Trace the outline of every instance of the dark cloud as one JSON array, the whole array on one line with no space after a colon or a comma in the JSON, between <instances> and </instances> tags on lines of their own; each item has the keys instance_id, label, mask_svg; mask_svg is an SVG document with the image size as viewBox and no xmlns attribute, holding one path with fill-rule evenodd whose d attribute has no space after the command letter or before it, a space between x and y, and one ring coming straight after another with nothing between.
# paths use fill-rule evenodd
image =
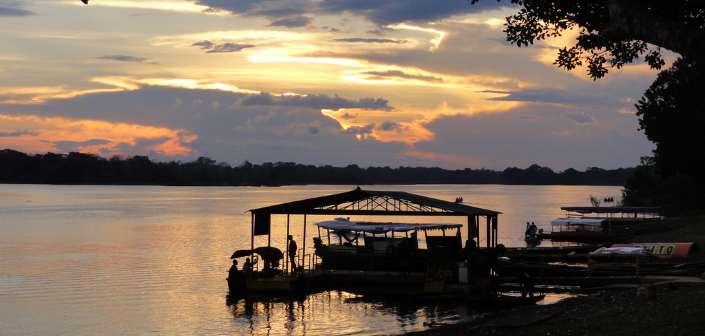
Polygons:
<instances>
[{"instance_id":1,"label":"dark cloud","mask_svg":"<svg viewBox=\"0 0 705 336\"><path fill-rule=\"evenodd\" d=\"M131 56L121 55L107 55L105 56L98 57L98 59L115 60L115 61L130 62L151 63L155 63L146 58L140 58Z\"/></svg>"},{"instance_id":2,"label":"dark cloud","mask_svg":"<svg viewBox=\"0 0 705 336\"><path fill-rule=\"evenodd\" d=\"M139 139L136 144L127 143L118 145L121 153L127 155L148 155L152 159L164 161L179 160L192 160L208 152L213 159L235 164L248 160L252 162L267 162L288 161L306 164L327 164L338 166L353 164L380 166L416 165L418 161L414 158L400 158L398 154L408 149L406 143L394 142L382 142L370 137L360 140L355 132L341 133L343 128L337 120L321 113L321 107L310 107L287 100L283 105L242 106L242 100L256 95L217 90L207 90L141 85L138 90L89 94L65 99L50 99L45 104L19 105L3 105L3 112L12 111L13 115L34 115L42 117L63 117L75 119L102 120L108 122L163 127L177 131L185 136L198 136L181 145L193 151L187 156L167 156L154 151L154 145L164 143L167 139ZM366 104L367 100L345 99L322 95L311 95L312 101L325 106L363 107L367 106L392 108L382 99L383 104ZM217 111L212 108L212 103L216 101L230 109ZM182 102L182 108L174 109L174 103L177 99ZM199 99L203 102L192 109L190 103ZM112 144L93 147L98 151L103 147L114 148ZM370 132L371 128L363 128L356 133ZM77 144L64 143L67 149ZM277 98L272 101L278 104L284 102Z\"/></svg>"},{"instance_id":3,"label":"dark cloud","mask_svg":"<svg viewBox=\"0 0 705 336\"><path fill-rule=\"evenodd\" d=\"M206 53L221 53L238 52L246 48L250 48L255 46L254 45L244 44L228 43L224 43L226 44L217 45L211 50L210 50Z\"/></svg>"},{"instance_id":4,"label":"dark cloud","mask_svg":"<svg viewBox=\"0 0 705 336\"><path fill-rule=\"evenodd\" d=\"M385 121L380 125L379 129L385 131L395 131L399 133L400 133L405 130L404 126L398 123L389 121Z\"/></svg>"},{"instance_id":5,"label":"dark cloud","mask_svg":"<svg viewBox=\"0 0 705 336\"><path fill-rule=\"evenodd\" d=\"M4 16L7 17L22 17L26 16L37 15L35 13L21 8L22 3L18 1L3 1L0 5L0 17Z\"/></svg>"},{"instance_id":6,"label":"dark cloud","mask_svg":"<svg viewBox=\"0 0 705 336\"><path fill-rule=\"evenodd\" d=\"M375 127L375 123L373 123L363 126L352 126L346 129L341 131L341 133L346 134L350 134L363 135L370 134L374 131Z\"/></svg>"},{"instance_id":7,"label":"dark cloud","mask_svg":"<svg viewBox=\"0 0 705 336\"><path fill-rule=\"evenodd\" d=\"M0 137L18 137L24 135L29 135L36 136L37 134L36 132L28 130L20 130L22 131L8 132L0 132Z\"/></svg>"},{"instance_id":8,"label":"dark cloud","mask_svg":"<svg viewBox=\"0 0 705 336\"><path fill-rule=\"evenodd\" d=\"M385 43L402 44L409 43L412 41L406 40L395 40L389 39L369 38L344 38L340 39L337 39L331 40L335 42L354 43Z\"/></svg>"},{"instance_id":9,"label":"dark cloud","mask_svg":"<svg viewBox=\"0 0 705 336\"><path fill-rule=\"evenodd\" d=\"M357 118L358 114L352 115L346 112L347 113L345 113L340 117L343 119L348 120Z\"/></svg>"},{"instance_id":10,"label":"dark cloud","mask_svg":"<svg viewBox=\"0 0 705 336\"><path fill-rule=\"evenodd\" d=\"M308 17L302 16L297 18L292 19L288 18L274 21L268 26L282 26L291 28L308 26L312 21L312 19Z\"/></svg>"},{"instance_id":11,"label":"dark cloud","mask_svg":"<svg viewBox=\"0 0 705 336\"><path fill-rule=\"evenodd\" d=\"M507 96L502 97L488 98L488 100L499 101L510 101L529 102L555 104L570 105L590 105L613 106L621 106L625 104L620 98L607 94L587 94L571 92L565 90L549 88L543 88L541 89L526 89L519 91L510 92ZM506 93L501 91L482 91L488 93Z\"/></svg>"},{"instance_id":12,"label":"dark cloud","mask_svg":"<svg viewBox=\"0 0 705 336\"><path fill-rule=\"evenodd\" d=\"M388 105L388 100L380 98L376 99L372 98L363 98L356 100L342 98L336 95L332 97L324 94L311 94L304 96L277 96L267 93L261 93L261 94L250 96L243 100L241 106L277 106L300 107L319 109L324 109L337 110L343 108L353 108L383 110L391 110L394 108Z\"/></svg>"},{"instance_id":13,"label":"dark cloud","mask_svg":"<svg viewBox=\"0 0 705 336\"><path fill-rule=\"evenodd\" d=\"M218 45L206 40L194 43L192 46L198 46L202 48L200 49L206 50L210 50L206 53L223 53L238 52L246 48L256 47L255 45L243 44L230 43L226 43Z\"/></svg>"},{"instance_id":14,"label":"dark cloud","mask_svg":"<svg viewBox=\"0 0 705 336\"><path fill-rule=\"evenodd\" d=\"M60 152L67 152L78 151L79 147L91 146L100 145L105 145L111 143L111 141L102 139L93 139L81 142L71 141L43 141L45 142L54 144Z\"/></svg>"},{"instance_id":15,"label":"dark cloud","mask_svg":"<svg viewBox=\"0 0 705 336\"><path fill-rule=\"evenodd\" d=\"M596 119L592 116L584 112L568 112L563 115L563 116L574 121L575 123L580 124L587 124L596 121Z\"/></svg>"},{"instance_id":16,"label":"dark cloud","mask_svg":"<svg viewBox=\"0 0 705 336\"><path fill-rule=\"evenodd\" d=\"M215 45L215 44L207 40L205 40L203 41L194 43L192 46L200 46L202 50L203 49L205 50L212 49Z\"/></svg>"},{"instance_id":17,"label":"dark cloud","mask_svg":"<svg viewBox=\"0 0 705 336\"><path fill-rule=\"evenodd\" d=\"M482 93L486 93L503 94L509 94L513 93L512 91L508 91L490 90L482 90L484 91L478 91L478 92Z\"/></svg>"},{"instance_id":18,"label":"dark cloud","mask_svg":"<svg viewBox=\"0 0 705 336\"><path fill-rule=\"evenodd\" d=\"M310 21L303 24L302 17L291 20L290 15L300 15L305 13L316 14L350 14L364 17L368 20L381 26L397 23L408 22L431 22L457 15L483 12L513 5L508 2L483 1L473 5L466 1L449 0L443 1L414 0L394 1L362 0L322 0L267 1L259 0L231 1L224 0L197 0L198 4L210 7L211 10L230 12L234 14L241 14L266 17L271 20L281 19L281 24L275 24L290 27L299 27L308 25ZM297 23L301 25L291 25Z\"/></svg>"},{"instance_id":19,"label":"dark cloud","mask_svg":"<svg viewBox=\"0 0 705 336\"><path fill-rule=\"evenodd\" d=\"M438 20L455 15L460 15L472 13L478 13L509 5L505 3L498 3L494 1L485 1L472 5L467 1L439 1L417 0L391 1L363 0L324 0L319 3L319 10L327 14L340 14L347 13L362 16L372 22L382 25L405 22L429 22Z\"/></svg>"},{"instance_id":20,"label":"dark cloud","mask_svg":"<svg viewBox=\"0 0 705 336\"><path fill-rule=\"evenodd\" d=\"M358 75L366 75L365 80L374 80L381 81L388 80L392 78L423 81L433 83L440 83L444 82L442 78L440 78L429 76L410 75L398 70L394 70L392 71L371 71L358 73Z\"/></svg>"},{"instance_id":21,"label":"dark cloud","mask_svg":"<svg viewBox=\"0 0 705 336\"><path fill-rule=\"evenodd\" d=\"M596 166L606 168L630 167L638 164L640 156L648 155L654 146L634 127L628 127L635 123L633 116L620 115L609 108L605 108L587 111L592 115L599 115L601 122L586 127L567 118L566 108L555 105L526 104L500 113L480 113L469 116L463 114L442 116L427 123L423 127L435 134L432 140L417 142L414 146L419 152L461 156L470 159L473 168L484 167L494 169L502 169L513 166L528 166L535 162L560 170L572 167L589 167ZM535 116L537 120L526 120L523 116Z\"/></svg>"},{"instance_id":22,"label":"dark cloud","mask_svg":"<svg viewBox=\"0 0 705 336\"><path fill-rule=\"evenodd\" d=\"M308 132L313 135L318 134L320 131L321 130L317 127L308 127Z\"/></svg>"},{"instance_id":23,"label":"dark cloud","mask_svg":"<svg viewBox=\"0 0 705 336\"><path fill-rule=\"evenodd\" d=\"M329 32L340 32L340 30L336 28L331 27L329 30Z\"/></svg>"}]
</instances>

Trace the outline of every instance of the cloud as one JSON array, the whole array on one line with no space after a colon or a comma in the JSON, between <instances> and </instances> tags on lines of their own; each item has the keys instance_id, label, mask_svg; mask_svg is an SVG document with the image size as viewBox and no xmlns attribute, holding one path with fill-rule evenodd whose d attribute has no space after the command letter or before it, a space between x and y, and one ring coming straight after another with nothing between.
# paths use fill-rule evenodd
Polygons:
<instances>
[{"instance_id":1,"label":"cloud","mask_svg":"<svg viewBox=\"0 0 705 336\"><path fill-rule=\"evenodd\" d=\"M509 92L507 96L501 97L488 98L487 100L498 101L506 101L527 102L553 104L566 105L590 105L613 106L622 106L628 102L624 99L608 94L601 93L599 94L588 94L572 92L564 90L551 88L541 88L539 89L526 89L519 91ZM486 90L481 93L505 93L501 91Z\"/></svg>"},{"instance_id":2,"label":"cloud","mask_svg":"<svg viewBox=\"0 0 705 336\"><path fill-rule=\"evenodd\" d=\"M85 95L66 99L52 99L41 105L3 105L21 118L16 124L8 123L0 114L0 125L9 130L26 129L36 130L41 138L51 143L40 142L34 137L8 138L3 143L10 144L9 139L25 140L22 144L9 147L28 152L57 151L55 142L68 149L88 140L99 139L111 140L111 144L82 147L80 151L113 155L147 155L151 158L164 161L194 159L207 153L220 161L236 163L246 160L253 162L289 161L306 164L328 164L342 166L354 163L360 165L400 165L418 163L414 158L402 161L396 157L407 145L401 142L384 142L371 135L377 126L354 128L348 131L337 120L322 113L321 106L356 108L372 108L391 109L385 99L351 99L320 94L300 97L252 94L229 91L147 85L143 84L136 90ZM252 97L264 98L265 105L243 105L242 101ZM214 110L212 103L217 101L224 109ZM180 108L173 108L177 100L182 103ZM203 102L192 106L193 101Z\"/></svg>"},{"instance_id":3,"label":"cloud","mask_svg":"<svg viewBox=\"0 0 705 336\"><path fill-rule=\"evenodd\" d=\"M380 125L379 129L385 131L395 131L399 133L401 133L405 128L404 126L399 123L389 121L385 121Z\"/></svg>"},{"instance_id":4,"label":"cloud","mask_svg":"<svg viewBox=\"0 0 705 336\"><path fill-rule=\"evenodd\" d=\"M20 17L36 15L36 13L21 8L23 4L22 2L9 0L11 1L4 1L0 2L0 17Z\"/></svg>"},{"instance_id":5,"label":"cloud","mask_svg":"<svg viewBox=\"0 0 705 336\"><path fill-rule=\"evenodd\" d=\"M411 41L407 40L394 40L390 39L368 38L342 38L340 39L333 39L332 41L336 42L351 43L387 43L400 44L411 43Z\"/></svg>"},{"instance_id":6,"label":"cloud","mask_svg":"<svg viewBox=\"0 0 705 336\"><path fill-rule=\"evenodd\" d=\"M46 142L54 144L58 151L65 153L69 152L78 151L82 148L89 146L97 146L110 144L111 142L110 140L100 139L92 139L88 140L79 142L75 141L48 141L44 140L43 142Z\"/></svg>"},{"instance_id":7,"label":"cloud","mask_svg":"<svg viewBox=\"0 0 705 336\"><path fill-rule=\"evenodd\" d=\"M350 75L346 76L345 79L356 81L387 81L391 80L394 81L412 83L410 82L440 83L444 82L443 78L429 76L408 74L400 70L378 71L369 71L365 70L365 71L350 72Z\"/></svg>"},{"instance_id":8,"label":"cloud","mask_svg":"<svg viewBox=\"0 0 705 336\"><path fill-rule=\"evenodd\" d=\"M333 110L358 108L360 109L391 110L394 108L389 106L387 99L377 98L363 98L356 100L342 98L337 95L331 96L325 94L293 95L276 96L268 93L262 93L258 95L252 95L244 99L241 104L243 106L277 106L302 107Z\"/></svg>"},{"instance_id":9,"label":"cloud","mask_svg":"<svg viewBox=\"0 0 705 336\"><path fill-rule=\"evenodd\" d=\"M290 19L289 16L307 13L311 14L338 15L350 14L363 17L367 20L381 26L398 23L409 22L423 23L436 21L453 16L474 13L480 13L509 6L517 7L507 3L497 3L493 1L485 1L472 5L466 1L436 1L420 0L386 1L336 0L311 0L277 1L252 0L246 1L209 0L198 0L196 4L206 6L216 11L227 11L232 13L266 17L270 19L281 18L279 25L290 27L300 27L310 24L309 18L303 16L296 19Z\"/></svg>"},{"instance_id":10,"label":"cloud","mask_svg":"<svg viewBox=\"0 0 705 336\"><path fill-rule=\"evenodd\" d=\"M17 130L19 131L9 132L0 132L0 137L18 137L23 135L27 135L36 136L38 133L34 131L26 130L20 130L22 131Z\"/></svg>"},{"instance_id":11,"label":"cloud","mask_svg":"<svg viewBox=\"0 0 705 336\"><path fill-rule=\"evenodd\" d=\"M346 134L365 135L374 133L375 125L376 124L372 123L364 126L351 126L341 132L341 133Z\"/></svg>"},{"instance_id":12,"label":"cloud","mask_svg":"<svg viewBox=\"0 0 705 336\"><path fill-rule=\"evenodd\" d=\"M115 61L130 62L150 63L155 64L155 62L148 60L150 59L144 58L140 58L131 56L121 55L106 55L104 56L98 57L98 59L115 60Z\"/></svg>"},{"instance_id":13,"label":"cloud","mask_svg":"<svg viewBox=\"0 0 705 336\"><path fill-rule=\"evenodd\" d=\"M203 47L200 49L209 50L207 49L212 49L215 45L215 44L207 40L204 40L204 41L193 43L192 46L198 46Z\"/></svg>"},{"instance_id":14,"label":"cloud","mask_svg":"<svg viewBox=\"0 0 705 336\"><path fill-rule=\"evenodd\" d=\"M420 141L414 144L415 152L406 154L422 159L424 157L446 163L441 165L457 165L462 162L473 162L472 168L502 169L515 166L525 167L535 163L561 170L572 167L580 170L594 166L605 168L631 167L638 164L640 156L648 155L654 146L633 125L635 121L633 116L617 113L609 107L597 107L581 115L578 111L566 113L565 108L557 105L530 105L526 104L501 113L480 113L472 115L443 115L422 125L435 135L431 140ZM602 122L586 127L574 120L588 121L592 115L600 116ZM534 116L530 119L522 118L526 116Z\"/></svg>"},{"instance_id":15,"label":"cloud","mask_svg":"<svg viewBox=\"0 0 705 336\"><path fill-rule=\"evenodd\" d=\"M223 53L238 52L246 48L256 47L255 45L245 44L229 43L219 44L215 44L209 41L205 40L203 41L194 43L192 46L200 46L204 50L210 50L206 53Z\"/></svg>"},{"instance_id":16,"label":"cloud","mask_svg":"<svg viewBox=\"0 0 705 336\"><path fill-rule=\"evenodd\" d=\"M356 114L352 115L346 112L341 117L342 119L347 120L353 119L357 118L358 114Z\"/></svg>"},{"instance_id":17,"label":"cloud","mask_svg":"<svg viewBox=\"0 0 705 336\"><path fill-rule=\"evenodd\" d=\"M303 27L309 25L312 21L312 19L304 16L302 16L297 18L291 19L283 19L272 22L269 26L274 26L272 27L280 26L289 27L287 28Z\"/></svg>"},{"instance_id":18,"label":"cloud","mask_svg":"<svg viewBox=\"0 0 705 336\"><path fill-rule=\"evenodd\" d=\"M590 115L584 112L578 111L580 112L568 112L562 115L565 117L573 121L578 124L584 124L591 123L596 121L596 119Z\"/></svg>"}]
</instances>

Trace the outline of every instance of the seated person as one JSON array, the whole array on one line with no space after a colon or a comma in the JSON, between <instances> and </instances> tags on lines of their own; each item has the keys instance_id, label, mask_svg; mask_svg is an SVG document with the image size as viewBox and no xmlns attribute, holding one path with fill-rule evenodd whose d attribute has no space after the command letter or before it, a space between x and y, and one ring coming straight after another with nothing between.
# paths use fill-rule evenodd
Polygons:
<instances>
[{"instance_id":1,"label":"seated person","mask_svg":"<svg viewBox=\"0 0 705 336\"><path fill-rule=\"evenodd\" d=\"M228 272L230 280L231 279L233 279L238 278L242 276L242 274L238 268L237 265L238 265L238 261L235 259L233 259L233 263Z\"/></svg>"}]
</instances>

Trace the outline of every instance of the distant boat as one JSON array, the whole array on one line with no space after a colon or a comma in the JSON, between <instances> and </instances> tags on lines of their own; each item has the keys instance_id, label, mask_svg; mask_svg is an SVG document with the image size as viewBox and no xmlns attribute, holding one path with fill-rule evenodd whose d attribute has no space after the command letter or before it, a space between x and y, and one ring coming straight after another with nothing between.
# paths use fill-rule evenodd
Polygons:
<instances>
[{"instance_id":1,"label":"distant boat","mask_svg":"<svg viewBox=\"0 0 705 336\"><path fill-rule=\"evenodd\" d=\"M463 201L463 197L457 197L455 200L456 203L462 203Z\"/></svg>"},{"instance_id":2,"label":"distant boat","mask_svg":"<svg viewBox=\"0 0 705 336\"><path fill-rule=\"evenodd\" d=\"M633 232L625 232L615 233L610 230L609 225L604 219L568 218L562 218L551 221L552 231L548 233L539 233L535 236L542 239L550 239L554 241L573 241L577 242L584 241L606 242L611 241L625 241L633 236Z\"/></svg>"}]
</instances>

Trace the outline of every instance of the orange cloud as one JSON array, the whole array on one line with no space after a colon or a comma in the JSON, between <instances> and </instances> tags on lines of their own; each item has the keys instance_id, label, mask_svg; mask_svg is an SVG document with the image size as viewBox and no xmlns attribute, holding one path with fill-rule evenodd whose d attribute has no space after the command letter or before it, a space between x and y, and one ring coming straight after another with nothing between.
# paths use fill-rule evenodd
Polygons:
<instances>
[{"instance_id":1,"label":"orange cloud","mask_svg":"<svg viewBox=\"0 0 705 336\"><path fill-rule=\"evenodd\" d=\"M99 120L71 119L58 117L18 116L0 115L0 144L0 148L8 148L28 152L41 152L54 151L61 152L59 144L71 143L74 150L107 156L116 155L126 155L124 146L137 147L141 144L148 143L136 149L142 151L154 151L165 156L191 156L197 154L195 150L185 147L183 143L190 143L196 139L198 135L190 135L185 129L174 130L166 128L124 123L113 123Z\"/></svg>"}]
</instances>

